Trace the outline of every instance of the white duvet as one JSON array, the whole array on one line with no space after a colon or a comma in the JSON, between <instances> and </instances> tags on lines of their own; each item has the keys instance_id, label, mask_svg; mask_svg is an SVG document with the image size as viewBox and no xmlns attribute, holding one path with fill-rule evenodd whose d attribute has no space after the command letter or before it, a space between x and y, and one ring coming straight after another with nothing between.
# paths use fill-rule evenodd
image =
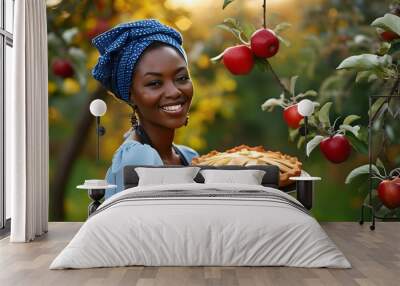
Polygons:
<instances>
[{"instance_id":1,"label":"white duvet","mask_svg":"<svg viewBox=\"0 0 400 286\"><path fill-rule=\"evenodd\" d=\"M71 241L50 265L50 269L106 267L135 265L156 266L279 266L350 268L350 263L327 235L315 219L299 207L300 203L292 197L276 189L261 186L230 184L192 184L153 186L145 186L128 189L115 195L104 202L96 213L85 222ZM209 191L262 191L271 198L267 199L255 197L206 197L184 196L128 199L140 192L165 192L170 190L195 191L206 193Z\"/></svg>"}]
</instances>

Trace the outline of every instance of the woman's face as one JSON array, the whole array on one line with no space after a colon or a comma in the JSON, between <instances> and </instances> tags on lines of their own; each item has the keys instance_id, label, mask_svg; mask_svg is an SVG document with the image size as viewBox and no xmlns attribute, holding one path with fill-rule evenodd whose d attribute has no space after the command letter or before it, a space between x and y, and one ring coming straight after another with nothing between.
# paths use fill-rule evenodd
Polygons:
<instances>
[{"instance_id":1,"label":"woman's face","mask_svg":"<svg viewBox=\"0 0 400 286\"><path fill-rule=\"evenodd\" d=\"M172 129L179 128L185 124L193 94L193 86L189 76L186 63L181 54L173 48L168 46L159 46L145 52L142 56L135 69L133 77L133 86L131 92L131 100L137 107L138 116L141 122L145 121L160 126Z\"/></svg>"}]
</instances>

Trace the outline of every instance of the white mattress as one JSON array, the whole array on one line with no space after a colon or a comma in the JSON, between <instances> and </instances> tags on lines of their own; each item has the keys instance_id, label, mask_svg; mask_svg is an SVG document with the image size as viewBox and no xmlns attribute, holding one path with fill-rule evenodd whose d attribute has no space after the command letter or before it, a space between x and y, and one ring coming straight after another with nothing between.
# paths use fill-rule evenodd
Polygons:
<instances>
[{"instance_id":1,"label":"white mattress","mask_svg":"<svg viewBox=\"0 0 400 286\"><path fill-rule=\"evenodd\" d=\"M100 207L97 213L89 218L71 241L50 265L50 269L106 267L135 265L156 266L278 266L351 268L350 263L327 235L316 220L299 207L300 203L292 197L276 189L253 185L211 184L180 184L179 185L147 186L131 188L117 194L105 201ZM193 191L191 192L255 190L266 192L271 199L229 196L225 197L200 197L182 196L151 198L131 198L140 192L153 191L165 192L169 190Z\"/></svg>"}]
</instances>

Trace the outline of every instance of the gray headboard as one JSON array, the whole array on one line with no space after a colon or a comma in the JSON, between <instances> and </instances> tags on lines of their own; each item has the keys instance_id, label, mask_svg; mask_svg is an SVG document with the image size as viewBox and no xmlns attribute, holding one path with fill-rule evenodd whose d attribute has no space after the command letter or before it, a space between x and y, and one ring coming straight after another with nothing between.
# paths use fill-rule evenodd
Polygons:
<instances>
[{"instance_id":1,"label":"gray headboard","mask_svg":"<svg viewBox=\"0 0 400 286\"><path fill-rule=\"evenodd\" d=\"M254 169L267 171L262 180L262 185L268 187L278 188L279 180L279 169L277 166L265 165L239 166L237 165L228 165L224 166L196 166L202 169L214 169L229 170ZM124 181L124 189L134 187L138 185L139 178L135 170L136 167L159 168L162 167L173 168L186 167L184 166L179 166L165 165L159 166L151 165L153 166L135 165L128 165L124 167L123 179ZM198 173L194 180L199 183L204 183L204 179L200 173Z\"/></svg>"}]
</instances>

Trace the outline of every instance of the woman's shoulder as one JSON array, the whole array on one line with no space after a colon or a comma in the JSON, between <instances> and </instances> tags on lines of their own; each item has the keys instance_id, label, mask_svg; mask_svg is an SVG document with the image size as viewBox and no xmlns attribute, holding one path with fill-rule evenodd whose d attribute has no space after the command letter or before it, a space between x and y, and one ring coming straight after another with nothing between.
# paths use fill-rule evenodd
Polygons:
<instances>
[{"instance_id":1,"label":"woman's shoulder","mask_svg":"<svg viewBox=\"0 0 400 286\"><path fill-rule=\"evenodd\" d=\"M113 156L112 163L112 171L116 172L122 167L126 165L147 165L160 164L160 159L156 151L150 146L146 144L141 143L132 139L127 139L129 140L124 141L115 152Z\"/></svg>"},{"instance_id":2,"label":"woman's shoulder","mask_svg":"<svg viewBox=\"0 0 400 286\"><path fill-rule=\"evenodd\" d=\"M191 148L185 145L181 145L175 144L183 154L188 160L189 162L194 158L199 156L198 152Z\"/></svg>"}]
</instances>

